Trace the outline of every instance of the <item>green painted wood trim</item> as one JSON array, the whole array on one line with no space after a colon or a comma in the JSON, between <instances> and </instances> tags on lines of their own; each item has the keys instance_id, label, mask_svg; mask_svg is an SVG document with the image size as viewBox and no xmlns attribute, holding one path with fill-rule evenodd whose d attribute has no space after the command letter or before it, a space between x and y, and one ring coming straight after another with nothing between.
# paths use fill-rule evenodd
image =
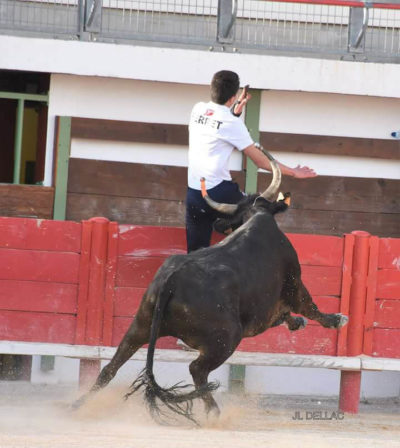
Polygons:
<instances>
[{"instance_id":1,"label":"green painted wood trim","mask_svg":"<svg viewBox=\"0 0 400 448\"><path fill-rule=\"evenodd\" d=\"M20 183L21 167L22 139L23 131L24 107L24 100L19 98L18 102L16 116L16 124L14 144L14 160L13 183L18 184Z\"/></svg>"},{"instance_id":2,"label":"green painted wood trim","mask_svg":"<svg viewBox=\"0 0 400 448\"><path fill-rule=\"evenodd\" d=\"M249 93L250 93L252 97L246 107L246 111L245 122L251 136L254 142L259 142L260 137L259 124L260 115L261 95L261 90L250 89ZM255 164L250 160L252 159L247 158L246 165L246 172L245 189L246 193L257 193L257 168Z\"/></svg>"},{"instance_id":3,"label":"green painted wood trim","mask_svg":"<svg viewBox=\"0 0 400 448\"><path fill-rule=\"evenodd\" d=\"M28 101L48 102L49 97L48 94L37 94L19 93L0 91L0 98L3 99L23 100Z\"/></svg>"},{"instance_id":4,"label":"green painted wood trim","mask_svg":"<svg viewBox=\"0 0 400 448\"><path fill-rule=\"evenodd\" d=\"M259 125L261 98L261 90L256 90L252 89L248 92L253 96L246 107L245 123L254 142L259 142L260 136ZM231 365L229 373L229 391L233 393L245 393L245 381L246 367L243 365ZM257 192L257 166L253 163L251 159L247 158L246 163L246 168L245 189L246 193L253 193Z\"/></svg>"},{"instance_id":5,"label":"green painted wood trim","mask_svg":"<svg viewBox=\"0 0 400 448\"><path fill-rule=\"evenodd\" d=\"M65 220L66 212L67 193L68 171L69 158L70 154L71 134L71 117L58 117L56 156L55 185L54 208L53 215L53 219L58 220Z\"/></svg>"}]
</instances>

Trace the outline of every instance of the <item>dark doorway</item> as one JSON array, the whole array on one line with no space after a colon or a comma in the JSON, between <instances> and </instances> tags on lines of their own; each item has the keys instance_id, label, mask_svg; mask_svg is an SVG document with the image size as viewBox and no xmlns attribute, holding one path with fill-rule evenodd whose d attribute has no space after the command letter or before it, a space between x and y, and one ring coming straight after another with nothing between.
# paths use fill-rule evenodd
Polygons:
<instances>
[{"instance_id":1,"label":"dark doorway","mask_svg":"<svg viewBox=\"0 0 400 448\"><path fill-rule=\"evenodd\" d=\"M10 183L14 182L15 146L17 127L18 99L12 98L14 94L27 95L31 94L38 95L48 95L50 75L41 73L0 70L0 88L3 98L0 98L0 131L2 136L0 146L0 183ZM27 184L40 184L43 180L44 174L45 151L47 127L47 103L28 99L23 101L23 107L22 145L20 173L16 183Z\"/></svg>"}]
</instances>

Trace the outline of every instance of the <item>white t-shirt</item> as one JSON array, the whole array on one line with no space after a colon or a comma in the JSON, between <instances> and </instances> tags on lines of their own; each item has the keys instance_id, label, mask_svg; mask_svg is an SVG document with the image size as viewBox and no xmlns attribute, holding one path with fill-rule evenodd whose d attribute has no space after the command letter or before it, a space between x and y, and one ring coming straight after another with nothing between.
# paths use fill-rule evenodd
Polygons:
<instances>
[{"instance_id":1,"label":"white t-shirt","mask_svg":"<svg viewBox=\"0 0 400 448\"><path fill-rule=\"evenodd\" d=\"M234 148L236 148L241 151L250 146L253 142L245 125L241 119L233 115L227 106L217 104L211 101L207 103L203 102L197 103L192 110L189 127L189 152L188 175L188 184L191 188L200 190L200 177L206 178L206 188L210 189L216 186L224 180L232 180L229 170L229 159Z\"/></svg>"}]
</instances>

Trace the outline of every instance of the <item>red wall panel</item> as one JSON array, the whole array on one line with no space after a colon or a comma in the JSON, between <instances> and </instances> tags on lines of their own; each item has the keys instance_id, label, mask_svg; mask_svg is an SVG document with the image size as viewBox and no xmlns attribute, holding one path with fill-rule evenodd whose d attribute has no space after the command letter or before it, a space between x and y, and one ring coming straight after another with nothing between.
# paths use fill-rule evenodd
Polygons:
<instances>
[{"instance_id":1,"label":"red wall panel","mask_svg":"<svg viewBox=\"0 0 400 448\"><path fill-rule=\"evenodd\" d=\"M0 249L0 279L37 281L67 283L78 283L79 255L74 253L62 252L49 252L33 250L5 249Z\"/></svg>"},{"instance_id":2,"label":"red wall panel","mask_svg":"<svg viewBox=\"0 0 400 448\"><path fill-rule=\"evenodd\" d=\"M146 257L164 257L176 254L182 254L186 252L185 229L172 227L153 227L121 225L119 227L120 236L119 241L118 254L122 255Z\"/></svg>"},{"instance_id":3,"label":"red wall panel","mask_svg":"<svg viewBox=\"0 0 400 448\"><path fill-rule=\"evenodd\" d=\"M184 228L131 226L118 226L103 219L79 223L10 218L0 218L0 335L1 339L67 343L88 343L86 339L94 322L100 343L118 345L139 306L146 288L167 256L186 252ZM373 239L376 249L369 267L368 297L371 322L363 329L373 336L369 344L375 356L400 357L400 240L387 238ZM351 245L344 246L345 238L311 235L289 235L288 236L298 253L302 268L303 281L322 312L335 313L342 309L341 294L346 297L343 279L351 270L351 259L343 269L343 254L353 250ZM249 351L336 355L338 331L322 328L317 322L309 321L307 329L290 333L285 326L275 327L256 337L243 340L239 349ZM89 304L88 297L97 304L97 294L93 293L94 284L101 283L98 308L95 314L89 314L94 305ZM158 342L157 347L176 348L176 339L169 337ZM222 236L214 234L213 242L221 240ZM101 256L101 264L93 254L98 252Z\"/></svg>"},{"instance_id":4,"label":"red wall panel","mask_svg":"<svg viewBox=\"0 0 400 448\"><path fill-rule=\"evenodd\" d=\"M44 342L55 343L74 344L76 318L72 315L52 313L44 313L12 311L0 311L0 339L5 340L33 342Z\"/></svg>"},{"instance_id":5,"label":"red wall panel","mask_svg":"<svg viewBox=\"0 0 400 448\"><path fill-rule=\"evenodd\" d=\"M400 299L400 270L388 269L383 269L377 271L377 282L376 297L380 299Z\"/></svg>"},{"instance_id":6,"label":"red wall panel","mask_svg":"<svg viewBox=\"0 0 400 448\"><path fill-rule=\"evenodd\" d=\"M313 326L307 327L303 330L291 332L284 326L278 326L270 329L256 337L243 339L237 350L243 351L256 352L311 354L332 355L336 355L336 351L337 331L323 328L320 326Z\"/></svg>"},{"instance_id":7,"label":"red wall panel","mask_svg":"<svg viewBox=\"0 0 400 448\"><path fill-rule=\"evenodd\" d=\"M116 285L123 287L134 287L145 288L149 285L158 269L164 261L164 258L152 257L119 257L117 266Z\"/></svg>"},{"instance_id":8,"label":"red wall panel","mask_svg":"<svg viewBox=\"0 0 400 448\"><path fill-rule=\"evenodd\" d=\"M0 309L5 310L16 310L34 312L44 312L66 314L72 314L76 313L77 307L77 285L60 283L37 282L14 280L0 280Z\"/></svg>"},{"instance_id":9,"label":"red wall panel","mask_svg":"<svg viewBox=\"0 0 400 448\"><path fill-rule=\"evenodd\" d=\"M400 328L400 300L376 300L375 319L375 327L382 328Z\"/></svg>"},{"instance_id":10,"label":"red wall panel","mask_svg":"<svg viewBox=\"0 0 400 448\"><path fill-rule=\"evenodd\" d=\"M19 249L48 251L71 252L80 252L80 238L81 224L69 221L62 221L42 220L22 218L10 218L0 217L0 247Z\"/></svg>"},{"instance_id":11,"label":"red wall panel","mask_svg":"<svg viewBox=\"0 0 400 448\"><path fill-rule=\"evenodd\" d=\"M395 269L400 270L400 238L380 238L379 243L378 269Z\"/></svg>"},{"instance_id":12,"label":"red wall panel","mask_svg":"<svg viewBox=\"0 0 400 448\"><path fill-rule=\"evenodd\" d=\"M342 271L340 267L312 266L305 265L307 266L302 266L302 279L304 284L312 296L321 295L325 295L340 296L341 290L341 285Z\"/></svg>"},{"instance_id":13,"label":"red wall panel","mask_svg":"<svg viewBox=\"0 0 400 448\"><path fill-rule=\"evenodd\" d=\"M145 288L125 287L115 287L114 304L114 316L124 317L128 317L132 318L136 313L138 309L144 293L146 290Z\"/></svg>"},{"instance_id":14,"label":"red wall panel","mask_svg":"<svg viewBox=\"0 0 400 448\"><path fill-rule=\"evenodd\" d=\"M400 358L400 329L380 329L378 328L373 330L374 335L373 338L373 356L393 358Z\"/></svg>"},{"instance_id":15,"label":"red wall panel","mask_svg":"<svg viewBox=\"0 0 400 448\"><path fill-rule=\"evenodd\" d=\"M343 238L330 236L312 235L287 234L287 236L298 253L299 260L302 265L333 266L341 267L343 262L344 242Z\"/></svg>"}]
</instances>

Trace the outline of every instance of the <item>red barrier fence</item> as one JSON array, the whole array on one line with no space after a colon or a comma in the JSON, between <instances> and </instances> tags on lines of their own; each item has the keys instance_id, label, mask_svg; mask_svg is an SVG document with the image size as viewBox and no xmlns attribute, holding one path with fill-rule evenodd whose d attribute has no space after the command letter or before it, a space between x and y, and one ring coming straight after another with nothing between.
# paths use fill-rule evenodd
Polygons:
<instances>
[{"instance_id":1,"label":"red barrier fence","mask_svg":"<svg viewBox=\"0 0 400 448\"><path fill-rule=\"evenodd\" d=\"M97 346L114 346L118 345L139 305L143 292L166 257L173 254L185 253L184 228L119 225L104 218L95 218L81 223L13 218L0 218L0 338L4 340ZM373 237L363 231L341 237L288 234L289 238L297 250L302 268L303 280L322 312L342 312L350 317L349 325L338 331L326 329L311 321L305 330L291 333L283 326L273 328L258 336L242 340L238 350L249 352L305 354L338 356L356 356L362 353L376 357L400 358L400 239ZM359 396L359 375L343 375L341 398L350 392ZM160 340L157 347L178 349L173 338L167 337ZM341 407L352 412L357 411L354 398L343 401ZM92 369L94 363L86 363Z\"/></svg>"}]
</instances>

